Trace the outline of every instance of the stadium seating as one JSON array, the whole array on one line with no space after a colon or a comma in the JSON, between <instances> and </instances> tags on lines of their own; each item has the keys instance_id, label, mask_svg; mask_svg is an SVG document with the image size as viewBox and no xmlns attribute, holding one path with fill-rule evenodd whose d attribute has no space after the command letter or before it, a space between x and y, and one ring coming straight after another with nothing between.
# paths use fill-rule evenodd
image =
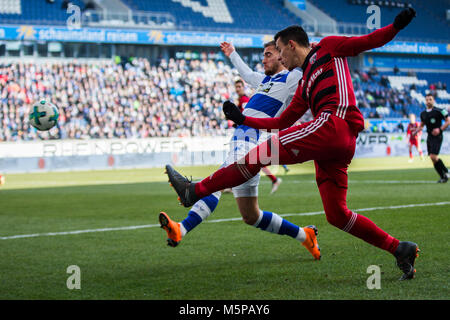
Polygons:
<instances>
[{"instance_id":1,"label":"stadium seating","mask_svg":"<svg viewBox=\"0 0 450 320\"><path fill-rule=\"evenodd\" d=\"M406 117L409 113L414 113L417 117L424 108L426 94L431 92L435 95L436 107L450 109L450 94L447 90L447 83L450 83L450 74L434 73L426 73L410 74L403 72L396 74L392 72L380 72L376 74L354 72L352 76L357 97L358 106L366 118L373 117L398 118Z\"/></svg>"},{"instance_id":2,"label":"stadium seating","mask_svg":"<svg viewBox=\"0 0 450 320\"><path fill-rule=\"evenodd\" d=\"M234 94L232 79L237 74L221 61L200 61L193 57L170 59L169 63L153 62L151 67L146 59L139 60L139 67L130 67L126 72L109 62L99 71L95 65L75 65L81 70L88 70L90 75L98 73L102 79L106 70L121 79L121 83L109 83L110 79L105 80L115 93L121 92L121 97L114 97L108 93L91 97L88 89L84 94L83 106L72 96L59 95L60 87L56 86L57 81L53 78L47 86L34 74L16 74L18 68L24 70L32 66L19 63L17 69L0 63L0 94L7 98L0 100L0 121L4 130L0 130L0 141L36 139L36 134L18 113L13 113L15 106L25 103L27 106L38 98L40 91L48 95L57 94L56 103L66 111L61 122L60 138L114 138L159 136L204 135L224 133L226 122L219 111L222 101ZM253 0L226 0L228 13L218 2L202 0L121 0L135 12L169 12L174 16L177 27L186 30L197 30L272 33L289 25L302 22L283 7L283 0L260 0L257 7ZM405 118L409 113L419 114L423 109L426 93L434 92L438 107L450 108L450 73L440 72L432 73L378 72L374 70L359 70L352 73L358 105L365 117ZM62 0L57 0L52 4L44 0L0 0L0 18L2 23L35 23L53 25L64 25L68 16L62 5ZM332 1L309 0L341 22L364 22L367 17L364 7L373 2L382 6L382 25L391 23L398 12L406 5L404 1L342 0ZM435 34L437 41L443 37L448 40L448 23L443 16L439 0L428 0L429 6L415 0L409 0L420 12L417 18L430 21L420 20L419 27L411 25L412 32L402 31L403 36L427 36L428 41ZM74 81L79 88L84 88L82 81L77 77L78 72L71 70L66 75L64 92L73 92L70 81ZM150 91L160 94L151 105L159 107L143 113L139 107L146 105ZM121 108L125 109L132 121L128 128L123 128L119 125L124 118ZM113 121L114 125L105 132L101 132L97 119L105 123ZM146 92L134 79L135 72L139 75L139 79L148 82ZM50 69L37 62L38 69L52 76ZM55 69L60 70L67 68L66 63L55 61ZM430 32L428 26L439 29L442 33ZM22 77L30 77L23 83L13 79ZM83 8L84 4L82 0L71 1ZM100 80L91 76L94 83ZM96 85L100 87L106 85L100 82ZM184 80L191 77L192 83ZM32 87L31 83L36 83L36 88ZM122 87L122 82L130 85ZM132 92L126 89L133 88Z\"/></svg>"},{"instance_id":3,"label":"stadium seating","mask_svg":"<svg viewBox=\"0 0 450 320\"><path fill-rule=\"evenodd\" d=\"M15 14L20 15L22 12L22 8L21 1L15 0L3 0L1 1L0 2L0 14Z\"/></svg>"},{"instance_id":4,"label":"stadium seating","mask_svg":"<svg viewBox=\"0 0 450 320\"><path fill-rule=\"evenodd\" d=\"M300 24L302 20L285 8L283 0L259 0L257 7L254 0L225 0L226 7L221 6L220 2L201 0L122 0L123 3L136 12L170 13L176 19L176 28L186 30L195 30L231 32L273 33L289 25ZM309 0L318 8L344 25L339 25L337 30L341 33L350 33L349 26L357 24L364 26L368 17L366 11L367 5L374 4L381 6L381 25L386 25L392 22L399 11L404 7L410 4L420 12L410 26L399 34L398 39L408 40L441 41L447 41L450 35L450 24L445 15L446 11L450 6L450 0L430 0L425 3L420 0L398 0L394 1L378 0ZM30 1L24 0L1 0L0 5L0 22L13 24L37 24L64 25L68 16L62 5L63 0L57 0L52 4L43 0ZM81 0L70 1L84 9L86 3ZM356 29L360 32L365 33L371 31L363 27Z\"/></svg>"},{"instance_id":5,"label":"stadium seating","mask_svg":"<svg viewBox=\"0 0 450 320\"><path fill-rule=\"evenodd\" d=\"M261 0L256 7L253 0L226 0L226 8L222 7L213 1L211 7L206 0L151 0L122 0L122 2L136 12L169 13L175 17L177 28L185 30L197 30L227 32L273 33L289 25L301 23L300 19L284 7L282 0L273 1L269 0ZM1 23L21 24L62 25L66 23L68 15L62 7L62 0L57 0L52 4L44 0L35 1L21 0L1 0L0 5L0 19ZM86 4L81 0L72 0L71 2L83 9ZM122 23L116 26L124 26Z\"/></svg>"},{"instance_id":6,"label":"stadium seating","mask_svg":"<svg viewBox=\"0 0 450 320\"><path fill-rule=\"evenodd\" d=\"M69 15L67 14L66 9L63 9L62 0L56 0L53 4L43 0L36 1L38 0L29 1L31 0L10 0L2 2L2 7L0 7L0 19L1 23L18 24L26 23L29 24L54 25L65 25ZM83 9L86 6L82 0L71 0L72 3Z\"/></svg>"},{"instance_id":7,"label":"stadium seating","mask_svg":"<svg viewBox=\"0 0 450 320\"><path fill-rule=\"evenodd\" d=\"M414 21L398 35L398 39L409 40L422 40L447 41L450 35L450 24L445 18L445 9L450 8L449 1L432 0L426 2L419 0L411 0L407 1L394 1L398 3L410 3L419 13ZM375 0L368 1L363 0L359 1L337 0L308 0L320 9L340 22L351 24L358 24L365 25L369 14L366 13L367 6L371 4L383 4L387 1ZM393 22L396 16L403 8L396 6L387 6L381 5L381 26L387 25ZM339 28L339 32L344 33L348 30L342 25ZM447 7L441 4L446 3Z\"/></svg>"},{"instance_id":8,"label":"stadium seating","mask_svg":"<svg viewBox=\"0 0 450 320\"><path fill-rule=\"evenodd\" d=\"M151 65L147 59L139 58L131 64L120 66L111 61L85 63L54 60L52 64L19 62L12 64L0 64L0 122L2 126L0 141L9 141L57 138L83 139L94 138L135 138L176 136L225 135L228 125L221 112L221 106L224 100L237 98L232 84L237 72L221 61L207 60L205 54L200 60L180 59L161 60L158 65ZM351 71L358 106L366 118L406 118L409 113L420 114L424 107L425 93L432 92L436 94L436 101L439 107L450 108L450 94L447 90L447 80L439 74L414 74L386 72L379 72L375 69ZM52 101L62 110L58 130L39 134L28 125L27 114L31 103L42 96L52 96ZM254 68L261 71L261 64ZM42 81L41 75L45 75L46 81ZM64 78L60 79L59 74L64 74Z\"/></svg>"},{"instance_id":9,"label":"stadium seating","mask_svg":"<svg viewBox=\"0 0 450 320\"><path fill-rule=\"evenodd\" d=\"M256 7L255 2L251 0L226 0L227 7L229 14L224 13L222 7L210 5L213 12L208 14L204 8L208 6L207 0L199 0L195 1L185 0L155 0L151 1L143 0L123 0L124 3L134 10L142 11L161 12L170 12L177 20L177 26L181 27L185 30L198 30L198 29L210 31L241 31L260 33L272 33L292 24L300 23L300 20L283 7L282 1L275 1L265 0L259 1Z\"/></svg>"},{"instance_id":10,"label":"stadium seating","mask_svg":"<svg viewBox=\"0 0 450 320\"><path fill-rule=\"evenodd\" d=\"M406 86L416 85L417 86L426 86L428 81L424 80L420 80L416 77L408 76L401 76L391 75L393 76L388 76L388 79L391 87L397 89L402 89Z\"/></svg>"}]
</instances>

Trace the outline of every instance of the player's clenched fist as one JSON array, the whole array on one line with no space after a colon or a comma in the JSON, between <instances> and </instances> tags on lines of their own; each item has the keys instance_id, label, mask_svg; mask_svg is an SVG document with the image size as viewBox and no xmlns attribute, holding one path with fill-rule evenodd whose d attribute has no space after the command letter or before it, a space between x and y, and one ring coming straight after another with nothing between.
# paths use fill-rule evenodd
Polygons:
<instances>
[{"instance_id":1,"label":"player's clenched fist","mask_svg":"<svg viewBox=\"0 0 450 320\"><path fill-rule=\"evenodd\" d=\"M237 106L233 103L228 100L224 102L223 107L223 111L225 115L226 119L231 120L237 124L240 125L244 123L245 117L241 112Z\"/></svg>"},{"instance_id":2,"label":"player's clenched fist","mask_svg":"<svg viewBox=\"0 0 450 320\"><path fill-rule=\"evenodd\" d=\"M220 47L224 54L228 57L230 56L233 51L235 51L234 45L228 42L222 42L220 45Z\"/></svg>"},{"instance_id":3,"label":"player's clenched fist","mask_svg":"<svg viewBox=\"0 0 450 320\"><path fill-rule=\"evenodd\" d=\"M393 24L396 29L400 30L406 27L412 20L416 15L416 11L412 8L411 7L401 11L396 17Z\"/></svg>"}]
</instances>

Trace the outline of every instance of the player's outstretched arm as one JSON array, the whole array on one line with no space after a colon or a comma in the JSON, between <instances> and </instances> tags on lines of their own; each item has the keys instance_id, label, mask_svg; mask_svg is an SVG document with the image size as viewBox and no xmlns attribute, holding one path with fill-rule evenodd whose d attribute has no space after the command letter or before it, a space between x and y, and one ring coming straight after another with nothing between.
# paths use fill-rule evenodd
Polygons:
<instances>
[{"instance_id":1,"label":"player's outstretched arm","mask_svg":"<svg viewBox=\"0 0 450 320\"><path fill-rule=\"evenodd\" d=\"M235 48L233 44L229 42L222 42L220 45L220 47L223 53L228 57L230 57L231 53L233 53L235 50Z\"/></svg>"},{"instance_id":2,"label":"player's outstretched arm","mask_svg":"<svg viewBox=\"0 0 450 320\"><path fill-rule=\"evenodd\" d=\"M226 101L223 106L223 111L227 119L231 120L240 125L243 124L250 127L257 129L279 129L279 130L287 128L294 124L297 120L301 118L307 109L307 105L301 101L297 94L294 96L292 101L285 111L284 110L280 116L275 118L257 118L245 116L240 112L239 108L230 101Z\"/></svg>"},{"instance_id":3,"label":"player's outstretched arm","mask_svg":"<svg viewBox=\"0 0 450 320\"><path fill-rule=\"evenodd\" d=\"M248 83L253 87L257 87L261 83L265 76L264 74L253 71L242 59L236 51L232 43L226 42L222 42L220 45L222 52L229 58L233 65L238 71L240 75L244 80L244 81Z\"/></svg>"},{"instance_id":4,"label":"player's outstretched arm","mask_svg":"<svg viewBox=\"0 0 450 320\"><path fill-rule=\"evenodd\" d=\"M412 8L407 8L400 12L396 17L393 23L382 28L378 29L371 33L366 35L354 37L331 36L323 39L320 44L327 47L333 52L335 56L355 56L362 52L383 46L392 40L398 32L408 25L416 15L416 11Z\"/></svg>"}]
</instances>

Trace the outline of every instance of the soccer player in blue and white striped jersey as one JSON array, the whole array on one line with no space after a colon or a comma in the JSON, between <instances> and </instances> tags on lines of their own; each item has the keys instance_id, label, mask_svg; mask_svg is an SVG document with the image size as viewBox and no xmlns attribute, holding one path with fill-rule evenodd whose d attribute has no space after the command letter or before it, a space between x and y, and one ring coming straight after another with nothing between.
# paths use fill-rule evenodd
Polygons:
<instances>
[{"instance_id":1,"label":"soccer player in blue and white striped jersey","mask_svg":"<svg viewBox=\"0 0 450 320\"><path fill-rule=\"evenodd\" d=\"M243 114L250 117L261 118L271 118L279 116L290 103L295 93L302 74L301 68L289 71L280 63L279 54L275 46L275 41L264 44L264 57L262 61L265 73L255 72L246 65L234 48L232 44L225 42L221 44L221 49L238 70L241 77L255 89L255 93L245 106ZM258 206L258 187L260 176L258 174L246 182L232 189L244 222L248 224L266 231L282 235L288 235L300 241L311 253L315 259L320 259L320 250L317 243L317 227L311 226L302 228L291 223L273 212L263 211ZM166 213L161 212L159 218L161 227L165 229L168 235L168 245L175 247L185 235L197 226L215 210L222 192L216 192L195 203L184 220L178 223L170 219ZM233 163L245 156L250 150L258 145L258 141L265 141L259 138L263 135L268 134L244 125L239 125L235 130L230 143L230 151L223 167Z\"/></svg>"}]
</instances>

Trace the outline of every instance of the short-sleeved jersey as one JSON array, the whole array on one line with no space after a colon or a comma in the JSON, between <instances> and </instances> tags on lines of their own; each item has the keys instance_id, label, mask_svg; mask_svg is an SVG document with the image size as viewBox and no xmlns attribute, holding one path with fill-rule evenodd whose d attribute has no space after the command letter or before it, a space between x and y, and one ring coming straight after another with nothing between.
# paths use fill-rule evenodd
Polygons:
<instances>
[{"instance_id":1,"label":"short-sleeved jersey","mask_svg":"<svg viewBox=\"0 0 450 320\"><path fill-rule=\"evenodd\" d=\"M413 134L418 127L419 127L419 123L415 122L416 123L409 123L407 129L407 135L409 136L409 140L412 142L413 142L417 141L420 137L420 132Z\"/></svg>"},{"instance_id":2,"label":"short-sleeved jersey","mask_svg":"<svg viewBox=\"0 0 450 320\"><path fill-rule=\"evenodd\" d=\"M431 108L433 109L428 109L424 111L420 114L420 117L422 122L427 128L427 133L430 134L433 130L433 129L441 127L443 121L447 120L448 114L447 110L435 107Z\"/></svg>"}]
</instances>

